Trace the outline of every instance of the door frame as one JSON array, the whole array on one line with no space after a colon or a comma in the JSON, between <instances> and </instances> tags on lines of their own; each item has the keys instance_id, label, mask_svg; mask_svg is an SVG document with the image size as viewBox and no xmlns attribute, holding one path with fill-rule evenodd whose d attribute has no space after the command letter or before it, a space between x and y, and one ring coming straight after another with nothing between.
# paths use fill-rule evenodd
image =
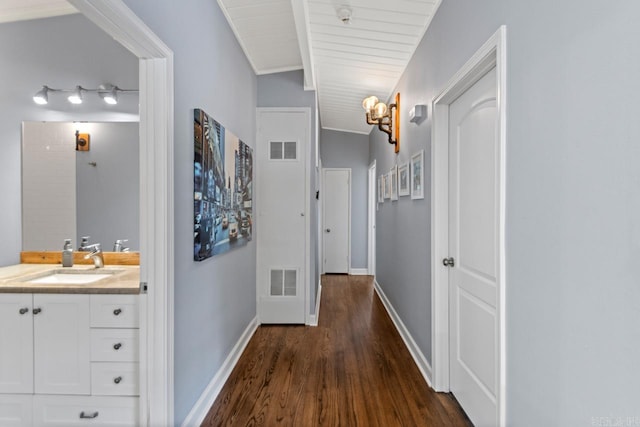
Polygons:
<instances>
[{"instance_id":1,"label":"door frame","mask_svg":"<svg viewBox=\"0 0 640 427\"><path fill-rule=\"evenodd\" d=\"M500 149L499 163L498 228L497 232L498 250L498 296L497 303L498 331L497 356L498 360L497 379L497 406L499 425L504 426L506 422L506 297L505 255L506 139L506 26L503 25L467 62L451 79L440 94L432 102L433 125L432 129L431 162L432 177L431 190L432 215L431 220L432 239L431 244L432 318L432 350L433 386L436 391L448 392L450 388L449 365L449 268L443 266L441 260L449 255L449 220L448 186L449 176L448 158L449 136L449 106L463 93L495 66L497 76L498 142Z\"/></svg>"},{"instance_id":2,"label":"door frame","mask_svg":"<svg viewBox=\"0 0 640 427\"><path fill-rule=\"evenodd\" d=\"M348 171L348 192L349 196L348 211L348 217L347 221L348 231L347 235L348 241L348 258L347 274L350 274L351 270L352 255L351 252L351 232L352 192L352 168L329 168L322 168L322 173L321 177L322 181L322 187L325 193L327 192L325 177L327 171ZM326 239L322 238L322 247L321 268L323 275L325 272L325 249ZM322 233L324 233L326 216L325 213L325 203L327 199L327 193L323 199L322 197Z\"/></svg>"},{"instance_id":3,"label":"door frame","mask_svg":"<svg viewBox=\"0 0 640 427\"><path fill-rule=\"evenodd\" d=\"M376 265L376 218L377 196L376 159L369 165L368 174L368 274L375 277Z\"/></svg>"},{"instance_id":4,"label":"door frame","mask_svg":"<svg viewBox=\"0 0 640 427\"><path fill-rule=\"evenodd\" d=\"M140 150L140 274L141 286L148 285L147 293L141 293L141 332L147 341L140 346L140 359L146 366L141 371L140 395L147 397L140 399L140 413L142 425L171 425L174 421L174 187L174 95L173 53L122 0L68 0L77 10L139 58Z\"/></svg>"},{"instance_id":5,"label":"door frame","mask_svg":"<svg viewBox=\"0 0 640 427\"><path fill-rule=\"evenodd\" d=\"M311 151L313 148L311 144L311 109L308 107L258 107L256 110L256 134L255 157L257 160L259 150L269 148L261 148L260 143L261 130L260 127L262 113L303 113L305 116L307 144L303 161L305 166L305 197L304 210L305 226L305 250L304 263L305 267L304 282L305 325L312 325L314 320L315 315L311 313L310 300L311 266L311 224L310 220L311 206L310 187L311 189L311 172L315 165L311 165ZM255 218L259 221L260 209L260 192L258 187L254 193L255 209ZM258 323L260 323L260 302L261 292L257 275L256 277L256 304L258 316ZM261 166L259 161L254 162L254 176L258 176L258 171ZM259 241L260 237L260 225L258 221L256 228L256 240ZM256 274L260 273L256 270Z\"/></svg>"}]
</instances>

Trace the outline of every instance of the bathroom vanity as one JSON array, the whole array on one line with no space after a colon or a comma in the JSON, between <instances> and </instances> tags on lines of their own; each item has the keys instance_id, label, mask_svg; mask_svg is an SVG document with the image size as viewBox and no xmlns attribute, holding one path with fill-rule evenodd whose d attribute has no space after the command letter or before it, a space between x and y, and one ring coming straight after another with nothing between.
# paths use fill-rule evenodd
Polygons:
<instances>
[{"instance_id":1,"label":"bathroom vanity","mask_svg":"<svg viewBox=\"0 0 640 427\"><path fill-rule=\"evenodd\" d=\"M0 269L0 426L139 426L140 365L139 303L139 266L110 266L102 270L84 265L62 269L60 264L21 264Z\"/></svg>"}]
</instances>

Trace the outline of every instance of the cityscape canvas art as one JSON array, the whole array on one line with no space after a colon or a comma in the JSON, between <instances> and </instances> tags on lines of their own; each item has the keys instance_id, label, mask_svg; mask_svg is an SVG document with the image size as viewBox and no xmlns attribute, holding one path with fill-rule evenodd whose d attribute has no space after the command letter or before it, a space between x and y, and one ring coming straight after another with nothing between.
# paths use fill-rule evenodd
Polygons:
<instances>
[{"instance_id":1,"label":"cityscape canvas art","mask_svg":"<svg viewBox=\"0 0 640 427\"><path fill-rule=\"evenodd\" d=\"M251 240L253 223L252 200L253 150L236 136L202 110L194 109L194 261L200 261L245 245Z\"/></svg>"}]
</instances>

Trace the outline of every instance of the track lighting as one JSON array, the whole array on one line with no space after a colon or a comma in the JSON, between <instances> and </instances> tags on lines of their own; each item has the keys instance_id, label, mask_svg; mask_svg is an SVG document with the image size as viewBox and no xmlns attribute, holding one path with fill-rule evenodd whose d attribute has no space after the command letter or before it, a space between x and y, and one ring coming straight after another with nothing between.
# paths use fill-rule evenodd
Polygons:
<instances>
[{"instance_id":1,"label":"track lighting","mask_svg":"<svg viewBox=\"0 0 640 427\"><path fill-rule=\"evenodd\" d=\"M98 93L107 104L114 105L118 103L118 98L117 91L120 89L110 84L105 84L98 87Z\"/></svg>"},{"instance_id":2,"label":"track lighting","mask_svg":"<svg viewBox=\"0 0 640 427\"><path fill-rule=\"evenodd\" d=\"M75 104L81 104L82 102L82 92L83 88L80 86L76 86L76 89L72 91L68 98L67 98L70 103Z\"/></svg>"},{"instance_id":3,"label":"track lighting","mask_svg":"<svg viewBox=\"0 0 640 427\"><path fill-rule=\"evenodd\" d=\"M35 103L40 105L44 105L48 103L48 93L49 89L46 85L32 97Z\"/></svg>"},{"instance_id":4,"label":"track lighting","mask_svg":"<svg viewBox=\"0 0 640 427\"><path fill-rule=\"evenodd\" d=\"M48 104L48 97L49 93L61 92L68 94L67 100L73 104L81 104L83 101L83 93L88 92L93 92L98 94L106 104L113 105L118 104L118 93L137 93L140 91L133 89L121 89L118 87L109 83L100 85L97 89L88 89L78 85L73 89L55 89L45 86L33 96L33 100L36 104L43 105Z\"/></svg>"}]
</instances>

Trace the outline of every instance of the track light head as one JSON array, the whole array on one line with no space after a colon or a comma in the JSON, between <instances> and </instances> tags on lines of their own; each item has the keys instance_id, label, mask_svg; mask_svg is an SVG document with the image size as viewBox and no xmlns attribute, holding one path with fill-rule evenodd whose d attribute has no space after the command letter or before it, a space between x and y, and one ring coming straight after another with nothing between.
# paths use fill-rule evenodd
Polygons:
<instances>
[{"instance_id":1,"label":"track light head","mask_svg":"<svg viewBox=\"0 0 640 427\"><path fill-rule=\"evenodd\" d=\"M48 103L48 96L49 88L45 85L44 85L41 90L36 93L33 97L33 101L37 104L42 105L44 105Z\"/></svg>"},{"instance_id":2,"label":"track light head","mask_svg":"<svg viewBox=\"0 0 640 427\"><path fill-rule=\"evenodd\" d=\"M100 85L98 89L98 93L105 103L110 105L114 105L118 103L118 96L117 91L118 93L119 88L110 84L103 84L105 85Z\"/></svg>"},{"instance_id":3,"label":"track light head","mask_svg":"<svg viewBox=\"0 0 640 427\"><path fill-rule=\"evenodd\" d=\"M80 104L83 102L82 93L83 88L80 86L76 86L76 87L71 93L68 97L68 101L73 104Z\"/></svg>"}]
</instances>

